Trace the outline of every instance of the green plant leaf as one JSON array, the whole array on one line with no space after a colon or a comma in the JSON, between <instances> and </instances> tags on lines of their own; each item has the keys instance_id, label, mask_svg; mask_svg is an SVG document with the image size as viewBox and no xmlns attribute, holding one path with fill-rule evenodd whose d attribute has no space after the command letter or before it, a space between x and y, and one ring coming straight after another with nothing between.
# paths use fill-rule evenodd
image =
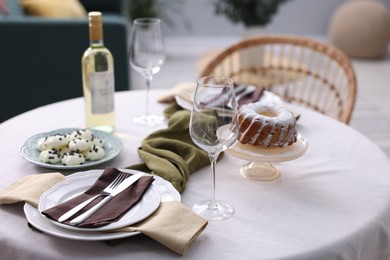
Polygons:
<instances>
[{"instance_id":1,"label":"green plant leaf","mask_svg":"<svg viewBox=\"0 0 390 260\"><path fill-rule=\"evenodd\" d=\"M246 27L255 26L263 26L269 23L274 15L277 13L279 5L290 0L215 0L214 5L214 13L218 15L225 15L231 22L236 23L243 23Z\"/></svg>"}]
</instances>

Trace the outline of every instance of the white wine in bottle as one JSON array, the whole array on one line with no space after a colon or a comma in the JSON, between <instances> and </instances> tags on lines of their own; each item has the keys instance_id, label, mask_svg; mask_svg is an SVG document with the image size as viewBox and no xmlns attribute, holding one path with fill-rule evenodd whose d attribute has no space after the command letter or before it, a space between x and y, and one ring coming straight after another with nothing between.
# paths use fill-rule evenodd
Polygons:
<instances>
[{"instance_id":1,"label":"white wine in bottle","mask_svg":"<svg viewBox=\"0 0 390 260\"><path fill-rule=\"evenodd\" d=\"M82 57L82 70L83 90L85 102L86 122L87 128L97 129L107 132L113 132L115 127L115 115L114 94L115 90L114 79L114 64L112 55L108 49L104 46L102 22L102 14L99 12L89 12L89 30L90 46L84 53Z\"/></svg>"}]
</instances>

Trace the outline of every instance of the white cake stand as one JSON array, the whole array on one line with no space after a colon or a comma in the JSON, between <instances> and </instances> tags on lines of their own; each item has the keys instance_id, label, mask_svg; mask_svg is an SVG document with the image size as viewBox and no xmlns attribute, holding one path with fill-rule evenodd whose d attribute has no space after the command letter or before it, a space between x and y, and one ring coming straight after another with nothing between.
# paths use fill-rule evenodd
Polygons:
<instances>
[{"instance_id":1,"label":"white cake stand","mask_svg":"<svg viewBox=\"0 0 390 260\"><path fill-rule=\"evenodd\" d=\"M297 137L297 142L289 146L282 148L264 148L246 144L242 144L238 141L226 150L227 153L238 158L250 161L249 163L241 167L240 174L246 178L247 178L259 181L270 181L279 178L281 172L272 163L284 162L296 159L304 155L308 147L308 141L302 136L299 133Z\"/></svg>"}]
</instances>

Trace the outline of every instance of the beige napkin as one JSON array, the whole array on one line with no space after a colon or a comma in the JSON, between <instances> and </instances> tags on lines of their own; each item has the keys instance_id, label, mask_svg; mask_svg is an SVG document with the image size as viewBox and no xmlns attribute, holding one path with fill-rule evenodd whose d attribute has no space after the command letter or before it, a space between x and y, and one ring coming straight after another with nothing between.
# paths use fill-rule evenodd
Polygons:
<instances>
[{"instance_id":1,"label":"beige napkin","mask_svg":"<svg viewBox=\"0 0 390 260\"><path fill-rule=\"evenodd\" d=\"M188 103L192 105L194 91L195 93L196 83L194 82L180 82L172 88L162 95L157 98L157 101L161 103L172 103L176 100L174 96L179 96L183 100ZM240 98L238 101L239 106L244 104L258 101L262 95L265 89L266 88L262 86L258 86L255 91L245 96Z\"/></svg>"},{"instance_id":2,"label":"beige napkin","mask_svg":"<svg viewBox=\"0 0 390 260\"><path fill-rule=\"evenodd\" d=\"M163 103L171 103L175 101L175 96L178 96L184 100L188 102L192 103L193 94L195 90L196 84L195 82L181 82L177 84L167 92L158 98L157 101Z\"/></svg>"},{"instance_id":3,"label":"beige napkin","mask_svg":"<svg viewBox=\"0 0 390 260\"><path fill-rule=\"evenodd\" d=\"M145 220L130 227L126 227L115 231L122 232L128 232L139 231L179 254L183 255L192 241L194 241L209 223L181 203L176 201L170 202L162 202L158 210ZM10 186L0 191L0 205L5 204L12 204L25 201L37 208L39 200L42 193L57 183L63 181L67 178L59 173L48 173L46 174L35 174L26 176L10 185Z\"/></svg>"},{"instance_id":4,"label":"beige napkin","mask_svg":"<svg viewBox=\"0 0 390 260\"><path fill-rule=\"evenodd\" d=\"M176 253L183 255L188 247L199 235L203 231L207 225L207 221L202 218L186 207L181 203L177 201L162 202L157 211L144 221L137 223L130 227L126 227L116 230L119 232L126 232L139 231L169 248Z\"/></svg>"},{"instance_id":5,"label":"beige napkin","mask_svg":"<svg viewBox=\"0 0 390 260\"><path fill-rule=\"evenodd\" d=\"M0 191L0 205L5 204L12 204L24 201L37 208L41 194L56 184L65 180L67 178L60 173L56 172L55 173L37 174L32 175L28 175L15 182L5 189Z\"/></svg>"}]
</instances>

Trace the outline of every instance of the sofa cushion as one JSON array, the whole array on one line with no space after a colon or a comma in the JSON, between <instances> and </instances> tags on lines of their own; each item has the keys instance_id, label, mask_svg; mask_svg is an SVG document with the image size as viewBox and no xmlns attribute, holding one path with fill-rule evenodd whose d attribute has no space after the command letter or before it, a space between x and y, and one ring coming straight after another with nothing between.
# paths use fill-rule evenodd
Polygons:
<instances>
[{"instance_id":1,"label":"sofa cushion","mask_svg":"<svg viewBox=\"0 0 390 260\"><path fill-rule=\"evenodd\" d=\"M8 4L7 0L0 0L0 13L7 15L9 14L9 11Z\"/></svg>"},{"instance_id":2,"label":"sofa cushion","mask_svg":"<svg viewBox=\"0 0 390 260\"><path fill-rule=\"evenodd\" d=\"M21 4L25 12L30 15L54 18L65 18L84 17L87 15L86 11L83 7L78 0L21 0Z\"/></svg>"},{"instance_id":3,"label":"sofa cushion","mask_svg":"<svg viewBox=\"0 0 390 260\"><path fill-rule=\"evenodd\" d=\"M0 20L2 20L7 19L11 17L22 17L24 16L24 12L21 7L19 3L19 0L0 0L0 3L2 11L0 11Z\"/></svg>"}]
</instances>

